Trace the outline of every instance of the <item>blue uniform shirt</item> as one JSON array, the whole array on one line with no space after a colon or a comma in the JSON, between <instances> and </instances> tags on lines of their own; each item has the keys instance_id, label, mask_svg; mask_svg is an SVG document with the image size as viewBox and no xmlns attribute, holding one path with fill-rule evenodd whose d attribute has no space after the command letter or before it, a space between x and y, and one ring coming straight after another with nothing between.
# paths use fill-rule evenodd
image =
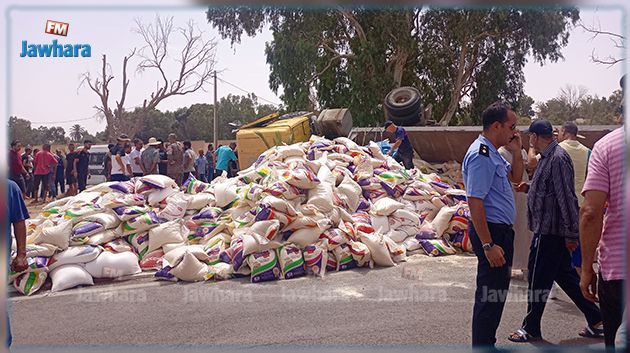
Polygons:
<instances>
[{"instance_id":1,"label":"blue uniform shirt","mask_svg":"<svg viewBox=\"0 0 630 353\"><path fill-rule=\"evenodd\" d=\"M487 221L493 223L497 223L513 225L516 217L515 202L511 184L508 178L508 174L511 169L510 165L499 153L492 143L481 134L470 146L464 158L463 163L462 170L467 196L482 199L486 211Z\"/></svg>"}]
</instances>

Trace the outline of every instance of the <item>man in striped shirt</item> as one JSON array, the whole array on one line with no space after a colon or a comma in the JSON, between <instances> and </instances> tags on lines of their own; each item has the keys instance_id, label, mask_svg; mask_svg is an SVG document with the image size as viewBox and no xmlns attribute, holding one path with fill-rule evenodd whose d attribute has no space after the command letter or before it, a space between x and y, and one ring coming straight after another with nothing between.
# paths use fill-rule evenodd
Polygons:
<instances>
[{"instance_id":1,"label":"man in striped shirt","mask_svg":"<svg viewBox=\"0 0 630 353\"><path fill-rule=\"evenodd\" d=\"M588 173L582 193L584 201L580 214L580 240L582 244L582 259L583 265L580 287L585 297L592 301L597 301L595 290L591 284L594 273L592 266L586 266L593 263L596 249L599 246L599 272L597 290L604 326L605 345L609 349L614 348L615 336L621 323L625 305L623 295L625 275L625 248L623 223L624 219L624 213L622 201L623 195L624 151L625 144L623 126L604 136L595 144L589 162ZM608 205L604 216L606 202Z\"/></svg>"},{"instance_id":2,"label":"man in striped shirt","mask_svg":"<svg viewBox=\"0 0 630 353\"><path fill-rule=\"evenodd\" d=\"M528 222L530 230L534 233L528 264L528 299L527 312L521 328L507 338L515 342L528 342L542 339L541 326L542 317L549 292L555 281L570 298L586 318L587 326L579 335L593 338L602 335L600 308L583 296L580 287L580 278L571 265L571 253L577 248L579 235L578 222L578 203L574 185L574 168L570 157L566 151L560 147L553 137L553 128L550 122L543 119L538 119L532 123L526 132L530 137L530 144L541 157L530 185L521 183L516 190L528 192Z\"/></svg>"}]
</instances>

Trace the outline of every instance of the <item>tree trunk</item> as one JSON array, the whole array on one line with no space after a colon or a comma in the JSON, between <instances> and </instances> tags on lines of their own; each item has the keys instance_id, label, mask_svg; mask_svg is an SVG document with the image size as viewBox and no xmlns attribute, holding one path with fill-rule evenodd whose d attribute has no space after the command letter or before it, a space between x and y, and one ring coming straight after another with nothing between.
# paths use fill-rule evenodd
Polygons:
<instances>
[{"instance_id":1,"label":"tree trunk","mask_svg":"<svg viewBox=\"0 0 630 353\"><path fill-rule=\"evenodd\" d=\"M444 126L448 126L454 115L459 105L461 97L461 93L463 85L463 80L466 64L466 57L468 48L465 44L460 52L458 64L457 73L450 99L449 104L446 111L440 120L439 125Z\"/></svg>"},{"instance_id":2,"label":"tree trunk","mask_svg":"<svg viewBox=\"0 0 630 353\"><path fill-rule=\"evenodd\" d=\"M402 79L404 71L409 55L407 51L401 48L395 59L393 74L393 79L396 87L400 87L402 83Z\"/></svg>"}]
</instances>

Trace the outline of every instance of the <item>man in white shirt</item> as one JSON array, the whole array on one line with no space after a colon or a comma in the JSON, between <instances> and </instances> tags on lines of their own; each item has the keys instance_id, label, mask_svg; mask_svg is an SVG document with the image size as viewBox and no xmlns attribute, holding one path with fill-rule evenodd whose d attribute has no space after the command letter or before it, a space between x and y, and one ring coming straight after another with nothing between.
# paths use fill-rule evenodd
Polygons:
<instances>
[{"instance_id":1,"label":"man in white shirt","mask_svg":"<svg viewBox=\"0 0 630 353\"><path fill-rule=\"evenodd\" d=\"M131 165L132 171L132 177L140 177L144 175L141 165L141 157L143 150L143 141L137 138L133 140L135 148L129 153L129 157Z\"/></svg>"}]
</instances>

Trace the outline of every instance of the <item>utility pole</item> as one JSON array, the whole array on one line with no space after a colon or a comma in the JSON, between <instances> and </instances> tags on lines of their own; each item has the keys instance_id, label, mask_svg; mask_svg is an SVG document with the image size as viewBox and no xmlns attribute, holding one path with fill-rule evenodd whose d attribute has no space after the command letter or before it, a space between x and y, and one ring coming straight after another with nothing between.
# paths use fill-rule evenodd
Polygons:
<instances>
[{"instance_id":1,"label":"utility pole","mask_svg":"<svg viewBox=\"0 0 630 353\"><path fill-rule=\"evenodd\" d=\"M216 70L214 70L214 102L213 111L214 115L213 124L213 145L215 149L215 151L218 145L218 133L217 112L218 108L217 97L217 79Z\"/></svg>"}]
</instances>

